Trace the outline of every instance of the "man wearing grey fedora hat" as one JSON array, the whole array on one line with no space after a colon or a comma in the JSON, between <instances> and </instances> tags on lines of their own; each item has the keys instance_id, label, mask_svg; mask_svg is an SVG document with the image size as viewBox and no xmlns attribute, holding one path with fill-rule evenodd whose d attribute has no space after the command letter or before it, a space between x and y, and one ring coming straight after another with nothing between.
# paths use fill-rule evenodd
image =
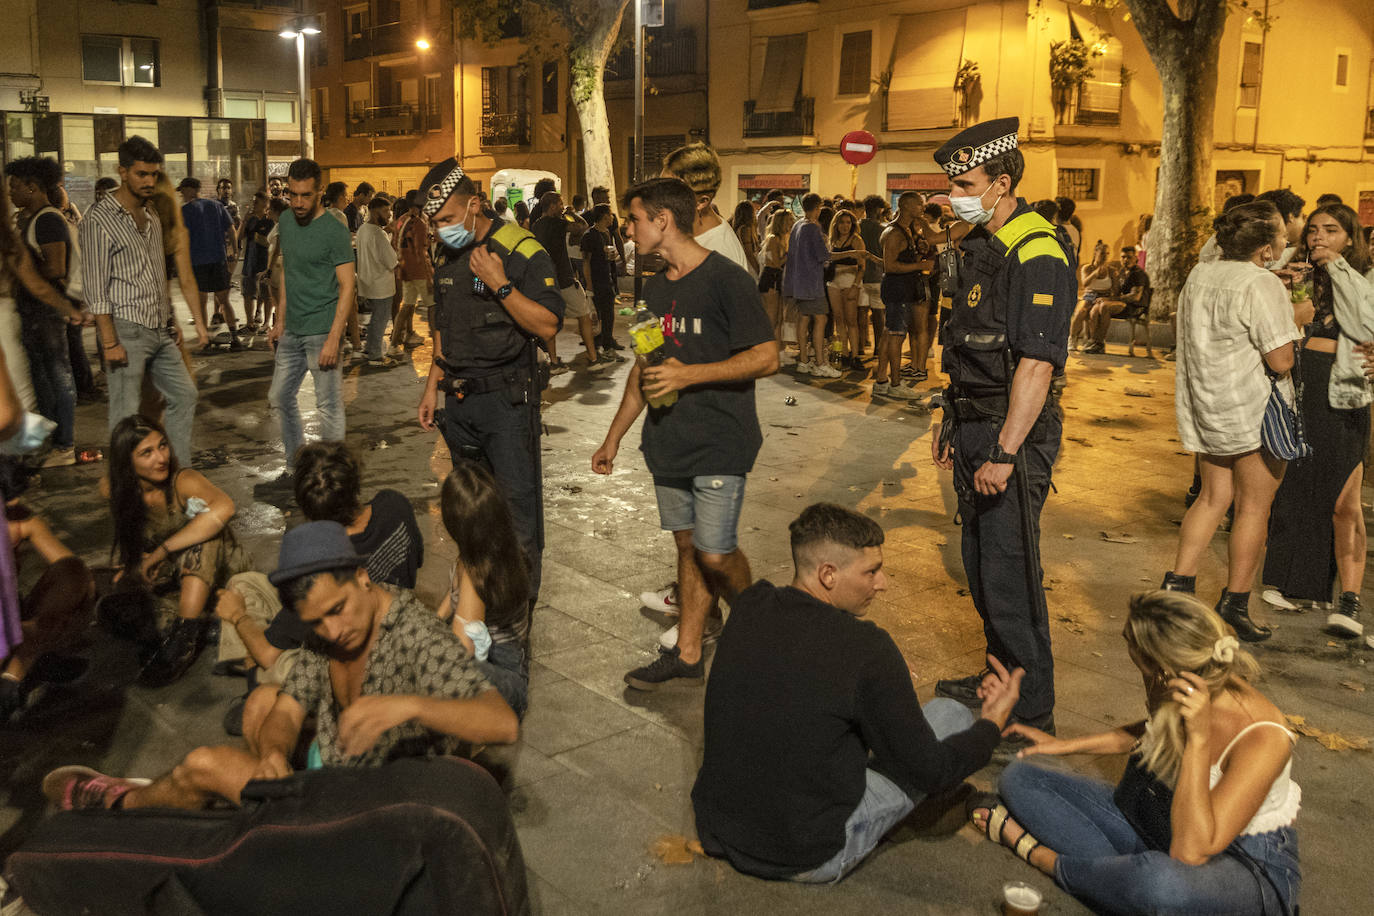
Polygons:
<instances>
[{"instance_id":1,"label":"man wearing grey fedora hat","mask_svg":"<svg viewBox=\"0 0 1374 916\"><path fill-rule=\"evenodd\" d=\"M301 731L307 715L316 716L319 766L377 767L396 758L458 753L464 743L511 743L519 736L517 717L449 627L411 593L373 584L343 525L323 520L299 525L284 535L278 569L268 577L282 597L283 610L314 635L280 688L263 687L265 700L250 698L243 722L248 750L230 745L193 749L171 772L153 782L108 776L85 767L67 766L50 772L42 783L45 794L62 809L158 807L197 809L220 797L234 803L249 780L286 778L301 755Z\"/></svg>"}]
</instances>

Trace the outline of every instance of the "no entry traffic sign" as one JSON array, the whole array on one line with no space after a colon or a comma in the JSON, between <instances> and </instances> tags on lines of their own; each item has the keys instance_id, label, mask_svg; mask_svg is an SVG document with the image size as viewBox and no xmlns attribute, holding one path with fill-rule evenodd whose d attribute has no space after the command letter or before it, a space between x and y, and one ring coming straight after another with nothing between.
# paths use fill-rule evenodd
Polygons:
<instances>
[{"instance_id":1,"label":"no entry traffic sign","mask_svg":"<svg viewBox=\"0 0 1374 916\"><path fill-rule=\"evenodd\" d=\"M857 130L845 134L841 141L840 146L841 155L844 161L854 166L866 164L875 157L877 149L877 140L869 131Z\"/></svg>"}]
</instances>

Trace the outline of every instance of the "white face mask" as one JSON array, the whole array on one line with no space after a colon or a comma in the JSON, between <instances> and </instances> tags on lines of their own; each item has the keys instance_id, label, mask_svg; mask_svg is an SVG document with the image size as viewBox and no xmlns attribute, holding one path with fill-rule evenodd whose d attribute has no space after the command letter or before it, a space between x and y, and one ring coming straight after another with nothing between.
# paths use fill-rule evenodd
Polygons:
<instances>
[{"instance_id":1,"label":"white face mask","mask_svg":"<svg viewBox=\"0 0 1374 916\"><path fill-rule=\"evenodd\" d=\"M992 208L984 209L982 205L982 199L991 188L990 186L981 196L951 196L950 200L952 208L956 216L960 219L974 225L981 225L990 221L997 206L1000 202L1004 195L999 195Z\"/></svg>"}]
</instances>

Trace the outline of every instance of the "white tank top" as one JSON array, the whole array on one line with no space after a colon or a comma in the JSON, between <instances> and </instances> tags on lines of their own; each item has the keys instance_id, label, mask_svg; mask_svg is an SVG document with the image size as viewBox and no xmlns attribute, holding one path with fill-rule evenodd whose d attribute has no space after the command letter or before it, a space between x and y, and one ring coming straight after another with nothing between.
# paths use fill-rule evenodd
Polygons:
<instances>
[{"instance_id":1,"label":"white tank top","mask_svg":"<svg viewBox=\"0 0 1374 916\"><path fill-rule=\"evenodd\" d=\"M1271 785L1261 805L1250 821L1240 832L1242 836L1266 833L1293 824L1300 809L1301 793L1300 787L1291 778L1292 759L1291 754L1282 771ZM1274 722L1260 721L1251 724L1240 731L1227 746L1210 770L1209 788L1214 788L1223 777L1222 765L1237 741L1252 729L1266 725L1282 729L1291 742L1296 742L1297 736L1284 726Z\"/></svg>"}]
</instances>

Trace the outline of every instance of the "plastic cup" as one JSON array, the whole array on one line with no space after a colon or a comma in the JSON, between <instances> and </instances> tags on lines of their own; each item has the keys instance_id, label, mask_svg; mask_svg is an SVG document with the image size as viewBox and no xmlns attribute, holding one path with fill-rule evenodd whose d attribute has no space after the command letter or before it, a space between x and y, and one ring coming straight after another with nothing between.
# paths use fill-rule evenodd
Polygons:
<instances>
[{"instance_id":1,"label":"plastic cup","mask_svg":"<svg viewBox=\"0 0 1374 916\"><path fill-rule=\"evenodd\" d=\"M1034 916L1039 913L1043 900L1042 893L1024 882L1014 881L1003 884L1004 899L1002 905L1002 916Z\"/></svg>"}]
</instances>

